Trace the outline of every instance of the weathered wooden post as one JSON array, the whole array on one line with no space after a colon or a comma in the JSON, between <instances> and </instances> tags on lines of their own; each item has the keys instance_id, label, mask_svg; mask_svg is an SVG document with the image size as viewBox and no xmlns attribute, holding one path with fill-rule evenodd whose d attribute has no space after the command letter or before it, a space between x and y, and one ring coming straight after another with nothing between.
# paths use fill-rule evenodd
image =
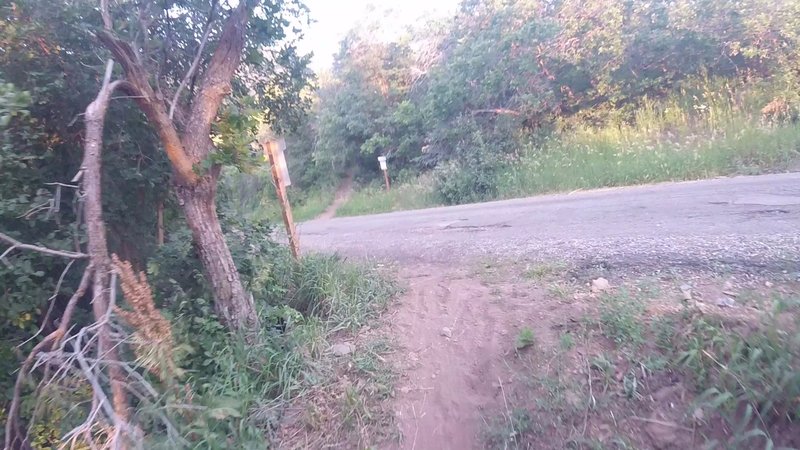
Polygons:
<instances>
[{"instance_id":1,"label":"weathered wooden post","mask_svg":"<svg viewBox=\"0 0 800 450\"><path fill-rule=\"evenodd\" d=\"M386 190L389 191L390 189L390 183L388 174L388 170L387 161L385 156L379 156L378 159L380 166L380 167L383 172L385 183Z\"/></svg>"},{"instance_id":2,"label":"weathered wooden post","mask_svg":"<svg viewBox=\"0 0 800 450\"><path fill-rule=\"evenodd\" d=\"M284 222L288 236L292 255L296 260L300 257L299 242L292 214L291 208L286 191L286 186L292 185L289 175L284 153L286 146L284 138L268 134L262 141L262 146L265 157L269 162L273 179L276 189L278 199L281 209Z\"/></svg>"}]
</instances>

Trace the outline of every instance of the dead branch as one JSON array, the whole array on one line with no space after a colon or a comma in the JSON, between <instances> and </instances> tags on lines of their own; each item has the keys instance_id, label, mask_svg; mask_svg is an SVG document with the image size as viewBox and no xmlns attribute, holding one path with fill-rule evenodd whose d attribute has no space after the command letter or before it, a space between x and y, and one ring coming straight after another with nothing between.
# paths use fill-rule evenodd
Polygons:
<instances>
[{"instance_id":1,"label":"dead branch","mask_svg":"<svg viewBox=\"0 0 800 450\"><path fill-rule=\"evenodd\" d=\"M488 113L496 114L501 115L509 115L520 116L523 114L517 111L504 108L496 108L492 109L480 109L471 111L473 114Z\"/></svg>"},{"instance_id":2,"label":"dead branch","mask_svg":"<svg viewBox=\"0 0 800 450\"><path fill-rule=\"evenodd\" d=\"M48 299L49 306L40 326L34 335L33 335L17 346L18 349L24 346L29 342L33 340L41 334L49 320L55 304L55 300L61 290L61 286L66 275L75 261L73 258L67 265L60 275L53 293Z\"/></svg>"},{"instance_id":3,"label":"dead branch","mask_svg":"<svg viewBox=\"0 0 800 450\"><path fill-rule=\"evenodd\" d=\"M101 14L104 26L108 30L112 29L113 23L109 12L108 5L108 0L100 0L100 4Z\"/></svg>"},{"instance_id":4,"label":"dead branch","mask_svg":"<svg viewBox=\"0 0 800 450\"><path fill-rule=\"evenodd\" d=\"M57 346L65 334L71 321L71 318L79 299L83 297L87 290L94 271L91 265L85 271L78 288L68 302L63 314L58 328L43 339L40 343L36 345L22 364L17 376L15 384L11 403L9 407L5 430L5 448L10 449L12 437L14 436L13 430L17 426L18 414L21 399L22 387L27 374L30 370L38 354L42 352L47 348L53 348Z\"/></svg>"},{"instance_id":5,"label":"dead branch","mask_svg":"<svg viewBox=\"0 0 800 450\"><path fill-rule=\"evenodd\" d=\"M102 198L101 179L103 131L106 112L112 92L125 82L121 80L111 82L111 76L114 63L110 58L107 63L102 86L93 102L87 107L85 117L85 127L84 156L81 169L85 172L81 183L85 194L84 209L84 219L88 236L87 251L95 268L93 276L93 289L94 297L92 307L95 319L99 320L107 315L110 301L114 300L107 295L113 294L109 288L109 274L111 269L102 210ZM109 375L115 413L125 421L128 417L128 405L127 396L121 384L122 374L112 365L109 369ZM116 350L109 345L109 333L107 325L103 324L98 332L97 353L101 355L108 351L110 359L117 359Z\"/></svg>"},{"instance_id":6,"label":"dead branch","mask_svg":"<svg viewBox=\"0 0 800 450\"><path fill-rule=\"evenodd\" d=\"M74 259L84 259L89 257L89 254L78 252L64 251L51 249L46 247L23 243L1 232L0 233L0 240L4 241L12 245L0 255L0 260L2 260L15 249L34 251L36 252L53 256L57 256Z\"/></svg>"}]
</instances>

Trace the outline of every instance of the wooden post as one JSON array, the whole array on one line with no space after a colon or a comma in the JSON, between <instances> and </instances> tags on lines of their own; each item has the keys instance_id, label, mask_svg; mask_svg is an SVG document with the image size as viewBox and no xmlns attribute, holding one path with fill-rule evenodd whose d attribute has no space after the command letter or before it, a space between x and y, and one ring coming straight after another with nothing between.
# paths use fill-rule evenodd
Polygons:
<instances>
[{"instance_id":1,"label":"wooden post","mask_svg":"<svg viewBox=\"0 0 800 450\"><path fill-rule=\"evenodd\" d=\"M286 192L286 187L284 183L281 167L279 167L277 141L270 140L262 143L264 152L268 158L281 209L284 222L287 232L292 255L297 261L299 258L299 243L292 215L291 209Z\"/></svg>"},{"instance_id":2,"label":"wooden post","mask_svg":"<svg viewBox=\"0 0 800 450\"><path fill-rule=\"evenodd\" d=\"M378 159L380 167L383 172L385 183L386 190L389 191L390 189L390 183L388 175L388 168L385 156L379 156Z\"/></svg>"},{"instance_id":3,"label":"wooden post","mask_svg":"<svg viewBox=\"0 0 800 450\"><path fill-rule=\"evenodd\" d=\"M165 241L164 216L164 207L163 200L160 200L157 205L157 246L162 247Z\"/></svg>"}]
</instances>

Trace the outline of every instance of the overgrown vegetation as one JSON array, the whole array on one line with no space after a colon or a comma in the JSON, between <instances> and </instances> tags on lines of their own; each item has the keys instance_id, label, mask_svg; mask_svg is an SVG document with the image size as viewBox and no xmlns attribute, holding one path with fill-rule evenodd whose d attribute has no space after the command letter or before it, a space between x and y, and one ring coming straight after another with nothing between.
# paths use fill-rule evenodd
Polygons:
<instances>
[{"instance_id":1,"label":"overgrown vegetation","mask_svg":"<svg viewBox=\"0 0 800 450\"><path fill-rule=\"evenodd\" d=\"M306 393L331 384L337 375L337 366L330 353L330 346L337 337L357 329L375 319L394 292L394 286L380 275L366 268L346 264L334 257L310 255L297 263L293 262L285 250L268 241L262 240L263 244L244 255L237 253L243 260L241 266L251 292L263 301L261 333L254 339L229 335L211 312L208 300L194 297L193 290L186 290L187 283L179 284L154 276L154 284L161 287L161 296L168 299L163 308L171 314L179 349L183 349L181 366L185 371L187 385L193 388L193 404L202 405L201 414L187 423L182 431L188 435L192 448L230 448L232 438L238 447L263 448L276 438L284 408ZM166 258L184 265L185 258L174 259L168 252L154 261L151 272ZM197 273L197 267L181 273ZM258 242L249 238L241 242Z\"/></svg>"},{"instance_id":2,"label":"overgrown vegetation","mask_svg":"<svg viewBox=\"0 0 800 450\"><path fill-rule=\"evenodd\" d=\"M800 318L796 286L760 294L757 308L723 308L664 296L638 283L627 283L624 288L600 295L600 305L558 338L558 346L538 346L524 359L516 358L521 383L505 389L503 403L496 414L485 419L484 441L489 448L573 448L577 449L668 448L715 448L742 449L795 448L798 444L797 423L800 418Z\"/></svg>"},{"instance_id":3,"label":"overgrown vegetation","mask_svg":"<svg viewBox=\"0 0 800 450\"><path fill-rule=\"evenodd\" d=\"M582 124L573 119L563 122L561 130L520 144L518 154L513 161L496 165L489 169L479 162L469 163L470 170L463 170L453 161L436 168L433 180L427 175L406 181L393 188L398 192L384 192L374 187L364 188L353 196L354 205L345 204L339 215L355 215L525 196L537 194L657 182L690 180L732 175L750 175L795 170L800 162L800 125L793 121L765 122L760 111L773 97L764 85L739 85L733 92L722 81L702 82L696 90L702 91L699 97L686 91L662 100L646 100L634 111L632 120L610 119L603 125ZM407 195L414 201L396 201Z\"/></svg>"},{"instance_id":4,"label":"overgrown vegetation","mask_svg":"<svg viewBox=\"0 0 800 450\"><path fill-rule=\"evenodd\" d=\"M310 120L302 136L294 138L291 156L301 162L294 169L300 178L335 184L336 173L355 170L365 186L340 213L350 215L596 187L787 170L797 165L800 136L798 125L798 1L790 0L775 2L711 0L649 1L602 0L588 5L578 0L501 2L464 0L453 17L420 24L402 36L386 41L379 32L378 18L355 27L342 42L331 73L322 77ZM375 157L387 155L392 175L402 174L395 193L377 192L381 176Z\"/></svg>"},{"instance_id":5,"label":"overgrown vegetation","mask_svg":"<svg viewBox=\"0 0 800 450\"><path fill-rule=\"evenodd\" d=\"M24 0L0 5L0 258L0 410L3 448L266 448L274 445L285 408L302 395L331 383L355 360L363 369L351 377L375 385L365 358L378 352L373 349L336 361L330 346L376 319L395 291L393 284L371 269L326 256L307 255L298 262L271 239L272 225L258 203L271 188L260 166L261 153L250 150L259 125L286 130L304 113L308 58L294 51L306 10L298 2L117 1L113 2ZM243 330L220 316L219 281L209 273L209 245L232 257L227 282L244 285L245 301L255 305L254 314L243 320L260 327ZM97 172L86 169L88 148L87 106L112 85L120 88L110 99L107 122L91 153ZM219 215L219 238L200 242L185 207L193 202L196 187L204 191L201 210L213 235ZM226 85L212 96L223 104L211 105L201 121L193 121L188 106L205 104L209 78ZM325 187L320 185L307 204L309 218L330 202ZM197 152L188 168L175 167L175 152ZM195 133L187 122L212 121L211 130ZM89 188L97 200L94 217L87 212ZM226 26L245 17L248 25ZM204 141L200 147L188 145L194 138Z\"/></svg>"}]
</instances>

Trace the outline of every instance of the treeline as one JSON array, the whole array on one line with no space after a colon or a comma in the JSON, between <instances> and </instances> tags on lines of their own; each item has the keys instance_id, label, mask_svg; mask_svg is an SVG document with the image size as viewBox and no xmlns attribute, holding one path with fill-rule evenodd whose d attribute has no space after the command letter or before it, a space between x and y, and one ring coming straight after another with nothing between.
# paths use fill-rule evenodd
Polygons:
<instances>
[{"instance_id":1,"label":"treeline","mask_svg":"<svg viewBox=\"0 0 800 450\"><path fill-rule=\"evenodd\" d=\"M394 42L381 41L376 24L365 24L351 31L342 42L330 75L321 78L311 119L291 145L301 180L306 184L329 181L330 172L354 170L376 177L376 156L386 155L394 172L417 173L437 168L437 184L445 202L463 202L491 196L493 174L505 163L518 159L521 149L578 124L585 126L633 122L641 103L661 99L699 80L733 80L735 84L768 83L771 98L781 98L788 104L797 99L800 60L799 56L800 4L797 0L762 1L756 0L597 0L545 0L491 1L464 0L453 18L419 25Z\"/></svg>"},{"instance_id":2,"label":"treeline","mask_svg":"<svg viewBox=\"0 0 800 450\"><path fill-rule=\"evenodd\" d=\"M306 22L306 9L296 1L168 0L164 1L18 0L0 3L0 391L0 446L7 449L82 448L268 448L278 422L280 406L299 393L311 360L321 356L307 348L324 347L328 329L358 328L390 293L391 286L332 258L307 258L297 262L270 238L271 224L239 217L231 208L241 203L233 191L214 199L223 169L248 172L264 162L260 151L251 148L262 123L286 129L306 111L303 92L312 76L305 57L294 49L299 30ZM95 135L91 172L86 161L88 114L100 91L112 86L101 136ZM225 316L226 300L254 305L242 328ZM209 245L231 261L220 284L209 266ZM198 224L215 235L203 242L186 206L194 203L205 216ZM181 169L174 162L187 154L193 159Z\"/></svg>"}]
</instances>

